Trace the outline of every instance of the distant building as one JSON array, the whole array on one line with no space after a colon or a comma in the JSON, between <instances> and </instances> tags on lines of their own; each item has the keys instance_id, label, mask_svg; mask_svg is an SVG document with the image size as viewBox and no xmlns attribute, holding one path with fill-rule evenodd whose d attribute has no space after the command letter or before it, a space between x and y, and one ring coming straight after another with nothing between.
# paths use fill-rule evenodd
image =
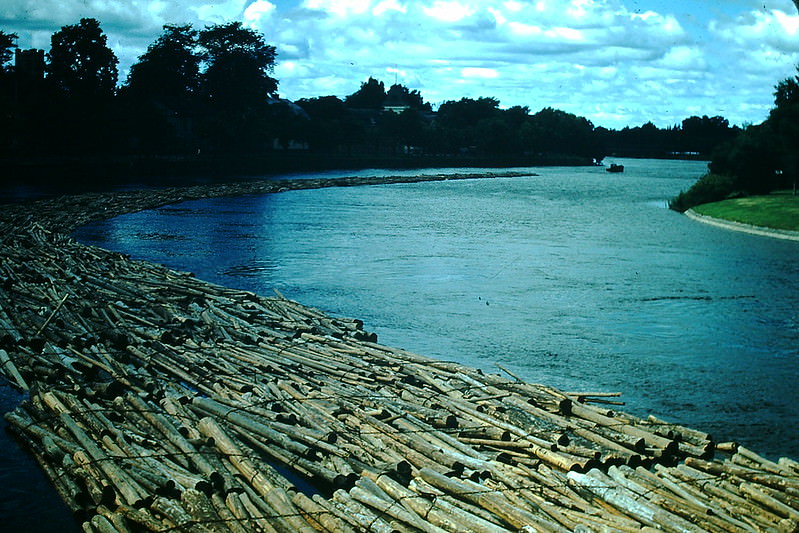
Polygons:
<instances>
[{"instance_id":1,"label":"distant building","mask_svg":"<svg viewBox=\"0 0 799 533\"><path fill-rule=\"evenodd\" d=\"M383 111L390 111L399 114L411 107L407 97L407 88L404 92L402 85L394 84L389 90L386 95L383 106Z\"/></svg>"}]
</instances>

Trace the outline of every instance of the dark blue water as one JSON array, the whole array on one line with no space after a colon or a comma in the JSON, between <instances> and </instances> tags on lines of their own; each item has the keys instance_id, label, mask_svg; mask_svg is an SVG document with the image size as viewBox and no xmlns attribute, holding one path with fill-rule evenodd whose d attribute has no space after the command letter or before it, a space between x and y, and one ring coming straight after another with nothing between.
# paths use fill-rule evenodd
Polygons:
<instances>
[{"instance_id":1,"label":"dark blue water","mask_svg":"<svg viewBox=\"0 0 799 533\"><path fill-rule=\"evenodd\" d=\"M608 174L601 168L537 168L540 176L298 191L265 196L197 201L126 216L81 229L78 239L196 273L200 278L269 295L273 286L288 297L337 315L361 318L383 343L493 371L497 361L528 380L571 390L623 391L627 410L642 416L650 414L708 431L720 440L738 440L770 457L799 455L799 243L735 233L699 224L665 208L665 200L686 188L706 170L703 162L627 160L625 174Z\"/></svg>"}]
</instances>

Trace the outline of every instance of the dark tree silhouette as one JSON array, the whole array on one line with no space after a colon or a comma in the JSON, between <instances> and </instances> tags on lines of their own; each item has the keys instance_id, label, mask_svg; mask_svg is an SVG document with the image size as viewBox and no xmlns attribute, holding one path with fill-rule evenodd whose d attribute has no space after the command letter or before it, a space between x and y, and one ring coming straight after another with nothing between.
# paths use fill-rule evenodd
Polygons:
<instances>
[{"instance_id":1,"label":"dark tree silhouette","mask_svg":"<svg viewBox=\"0 0 799 533\"><path fill-rule=\"evenodd\" d=\"M593 124L586 119L563 111L547 107L530 117L525 130L525 144L530 151L538 153L551 154L573 154L600 160L604 157L603 148L594 132Z\"/></svg>"},{"instance_id":2,"label":"dark tree silhouette","mask_svg":"<svg viewBox=\"0 0 799 533\"><path fill-rule=\"evenodd\" d=\"M164 25L162 34L147 50L131 68L126 85L121 93L129 107L126 124L129 134L140 152L152 154L187 153L196 152L197 141L194 135L194 123L200 86L200 57L197 40L198 32L189 25Z\"/></svg>"},{"instance_id":3,"label":"dark tree silhouette","mask_svg":"<svg viewBox=\"0 0 799 533\"><path fill-rule=\"evenodd\" d=\"M428 112L433 111L429 103L425 103L421 95L418 90L410 90L406 87L400 84L393 84L386 93L383 103L384 106L405 106L411 109Z\"/></svg>"},{"instance_id":4,"label":"dark tree silhouette","mask_svg":"<svg viewBox=\"0 0 799 533\"><path fill-rule=\"evenodd\" d=\"M364 132L364 126L357 121L352 112L343 101L333 95L308 99L301 99L297 103L307 114L310 120L304 124L306 130L304 136L313 151L328 152L343 151L350 154L354 144L362 139Z\"/></svg>"},{"instance_id":5,"label":"dark tree silhouette","mask_svg":"<svg viewBox=\"0 0 799 533\"><path fill-rule=\"evenodd\" d=\"M267 44L262 34L251 29L244 28L240 21L208 27L199 33L199 43L203 50L202 58L206 66L203 78L203 87L205 94L214 105L229 108L238 108L261 105L267 98L276 95L278 82L268 74L272 72L276 56L276 47Z\"/></svg>"},{"instance_id":6,"label":"dark tree silhouette","mask_svg":"<svg viewBox=\"0 0 799 533\"><path fill-rule=\"evenodd\" d=\"M273 120L280 109L269 106L269 98L276 98L278 81L270 76L276 56L276 47L267 44L262 34L251 29L244 28L240 22L209 26L199 33L198 42L202 50L201 56L205 69L201 76L201 91L203 99L203 114L200 126L205 148L217 151L231 152L258 151L267 148L275 136Z\"/></svg>"},{"instance_id":7,"label":"dark tree silhouette","mask_svg":"<svg viewBox=\"0 0 799 533\"><path fill-rule=\"evenodd\" d=\"M0 154L7 152L13 143L14 139L18 134L20 125L18 118L19 113L13 69L8 64L13 56L17 35L13 33L6 33L0 30Z\"/></svg>"},{"instance_id":8,"label":"dark tree silhouette","mask_svg":"<svg viewBox=\"0 0 799 533\"><path fill-rule=\"evenodd\" d=\"M107 38L96 19L82 18L78 24L65 26L51 36L51 49L47 55L46 82L52 92L52 97L42 99L40 116L42 141L52 152L72 155L105 154L113 150L119 139L118 124L114 99L118 75L118 60L114 53L107 45Z\"/></svg>"},{"instance_id":9,"label":"dark tree silhouette","mask_svg":"<svg viewBox=\"0 0 799 533\"><path fill-rule=\"evenodd\" d=\"M7 65L11 60L14 53L14 49L17 48L15 41L19 36L15 33L6 33L0 30L0 73L7 73L11 68Z\"/></svg>"},{"instance_id":10,"label":"dark tree silhouette","mask_svg":"<svg viewBox=\"0 0 799 533\"><path fill-rule=\"evenodd\" d=\"M63 93L68 97L89 100L101 98L109 98L114 95L118 78L118 60L114 53L107 45L107 38L96 19L83 18L78 25L66 25L52 35L51 42L51 49L47 56L48 60L47 71L48 79Z\"/></svg>"},{"instance_id":11,"label":"dark tree silhouette","mask_svg":"<svg viewBox=\"0 0 799 533\"><path fill-rule=\"evenodd\" d=\"M779 82L775 88L774 97L775 95L775 103L778 108L787 106L799 103L799 75L792 78L788 78ZM799 66L797 66L797 71L799 71Z\"/></svg>"},{"instance_id":12,"label":"dark tree silhouette","mask_svg":"<svg viewBox=\"0 0 799 533\"><path fill-rule=\"evenodd\" d=\"M131 68L127 83L131 96L140 99L155 101L171 107L180 106L190 102L198 91L200 80L200 56L197 50L197 40L198 32L189 25L165 25L161 36L148 49Z\"/></svg>"},{"instance_id":13,"label":"dark tree silhouette","mask_svg":"<svg viewBox=\"0 0 799 533\"><path fill-rule=\"evenodd\" d=\"M703 154L710 154L715 147L720 143L729 139L735 134L735 130L731 129L726 118L719 116L709 117L705 115L701 117L693 116L682 120L680 152L695 152Z\"/></svg>"},{"instance_id":14,"label":"dark tree silhouette","mask_svg":"<svg viewBox=\"0 0 799 533\"><path fill-rule=\"evenodd\" d=\"M365 109L382 109L386 96L385 87L383 82L370 77L367 82L362 83L358 91L346 97L345 101L346 105L352 108Z\"/></svg>"}]
</instances>

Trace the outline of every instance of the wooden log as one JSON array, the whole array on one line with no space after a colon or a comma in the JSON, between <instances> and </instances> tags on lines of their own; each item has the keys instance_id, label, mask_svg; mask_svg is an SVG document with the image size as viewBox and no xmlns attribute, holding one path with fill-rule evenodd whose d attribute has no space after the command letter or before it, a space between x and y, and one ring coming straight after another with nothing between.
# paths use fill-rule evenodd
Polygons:
<instances>
[{"instance_id":1,"label":"wooden log","mask_svg":"<svg viewBox=\"0 0 799 533\"><path fill-rule=\"evenodd\" d=\"M196 448L193 444L188 441L167 418L158 412L155 405L149 404L136 395L129 395L125 398L134 408L138 410L140 415L150 422L178 451L181 454L203 474L209 478L218 473L215 469Z\"/></svg>"},{"instance_id":2,"label":"wooden log","mask_svg":"<svg viewBox=\"0 0 799 533\"><path fill-rule=\"evenodd\" d=\"M415 529L427 533L444 533L444 530L426 521L413 512L407 509L398 502L394 500L369 477L361 477L353 488L350 493L355 499L359 499L384 513L404 523L409 525Z\"/></svg>"},{"instance_id":3,"label":"wooden log","mask_svg":"<svg viewBox=\"0 0 799 533\"><path fill-rule=\"evenodd\" d=\"M712 462L690 457L685 460L685 465L691 467L716 475L724 474L763 485L780 490L795 490L799 489L799 479L794 479L757 470L749 469L728 463Z\"/></svg>"},{"instance_id":4,"label":"wooden log","mask_svg":"<svg viewBox=\"0 0 799 533\"><path fill-rule=\"evenodd\" d=\"M226 496L225 503L240 525L247 531L256 531L260 530L269 533L276 533L275 528L271 526L268 520L263 517L263 513L255 507L249 500L246 494L240 494L236 492L229 492Z\"/></svg>"},{"instance_id":5,"label":"wooden log","mask_svg":"<svg viewBox=\"0 0 799 533\"><path fill-rule=\"evenodd\" d=\"M768 529L779 521L779 517L768 512L739 495L737 489L729 490L725 489L720 478L709 478L706 473L682 464L671 470L677 477L700 488L705 493L711 496L715 504L719 506L736 519L745 524L752 530Z\"/></svg>"},{"instance_id":6,"label":"wooden log","mask_svg":"<svg viewBox=\"0 0 799 533\"><path fill-rule=\"evenodd\" d=\"M767 472L784 476L795 477L799 477L796 472L789 468L787 468L780 464L766 459L745 447L743 446L738 446L736 454L732 457L732 461L735 462L737 457L743 458L753 464L757 468L761 469Z\"/></svg>"},{"instance_id":7,"label":"wooden log","mask_svg":"<svg viewBox=\"0 0 799 533\"><path fill-rule=\"evenodd\" d=\"M213 530L197 522L177 501L158 496L154 499L150 509L160 514L173 523L175 529L192 533L213 533Z\"/></svg>"},{"instance_id":8,"label":"wooden log","mask_svg":"<svg viewBox=\"0 0 799 533\"><path fill-rule=\"evenodd\" d=\"M27 383L20 373L16 366L10 358L6 350L0 349L0 371L8 377L10 381L18 386L22 391L28 391L29 387Z\"/></svg>"},{"instance_id":9,"label":"wooden log","mask_svg":"<svg viewBox=\"0 0 799 533\"><path fill-rule=\"evenodd\" d=\"M786 504L763 491L756 484L745 482L738 486L740 493L765 508L781 517L790 519L799 522L799 510Z\"/></svg>"},{"instance_id":10,"label":"wooden log","mask_svg":"<svg viewBox=\"0 0 799 533\"><path fill-rule=\"evenodd\" d=\"M200 524L212 531L219 532L228 531L229 529L222 518L219 515L208 497L204 493L194 489L187 489L181 493L180 498L181 505L196 523Z\"/></svg>"},{"instance_id":11,"label":"wooden log","mask_svg":"<svg viewBox=\"0 0 799 533\"><path fill-rule=\"evenodd\" d=\"M428 469L420 469L419 475L434 486L457 497L474 503L499 517L509 525L518 529L527 526L532 526L540 530L561 533L567 533L566 529L542 516L537 515L516 507L499 492L488 490L483 487L473 485L466 481L459 482Z\"/></svg>"},{"instance_id":12,"label":"wooden log","mask_svg":"<svg viewBox=\"0 0 799 533\"><path fill-rule=\"evenodd\" d=\"M129 505L136 505L145 499L147 495L138 484L109 457L100 448L75 422L68 413L61 413L59 417L60 421L86 450L91 459L83 461L94 463L108 478L113 485L125 499Z\"/></svg>"},{"instance_id":13,"label":"wooden log","mask_svg":"<svg viewBox=\"0 0 799 533\"><path fill-rule=\"evenodd\" d=\"M432 524L452 533L460 533L467 531L478 533L509 533L508 529L487 521L477 516L440 499L425 495L419 494L401 485L387 475L377 475L371 478L383 490L396 501ZM364 475L371 476L368 472Z\"/></svg>"},{"instance_id":14,"label":"wooden log","mask_svg":"<svg viewBox=\"0 0 799 533\"><path fill-rule=\"evenodd\" d=\"M361 530L377 533L393 533L393 528L382 516L375 513L368 508L352 498L346 491L339 489L334 494L332 500L328 500L328 505L338 509L341 515Z\"/></svg>"},{"instance_id":15,"label":"wooden log","mask_svg":"<svg viewBox=\"0 0 799 533\"><path fill-rule=\"evenodd\" d=\"M292 495L292 501L310 524L318 524L317 530L341 533L355 533L355 530L346 522L331 512L328 508L324 507L301 492L294 492Z\"/></svg>"},{"instance_id":16,"label":"wooden log","mask_svg":"<svg viewBox=\"0 0 799 533\"><path fill-rule=\"evenodd\" d=\"M714 440L710 434L680 425L667 422L650 414L645 421L657 428L657 432L668 438L674 438L677 440L684 440L698 446L703 446Z\"/></svg>"},{"instance_id":17,"label":"wooden log","mask_svg":"<svg viewBox=\"0 0 799 533\"><path fill-rule=\"evenodd\" d=\"M240 446L231 439L220 425L213 419L206 417L199 421L198 428L205 435L214 439L215 446L219 449L244 477L262 496L276 488L285 488L283 478L277 472L263 464L257 465L245 455Z\"/></svg>"},{"instance_id":18,"label":"wooden log","mask_svg":"<svg viewBox=\"0 0 799 533\"><path fill-rule=\"evenodd\" d=\"M202 413L217 416L248 431L265 438L291 452L314 461L317 457L317 453L311 448L306 445L293 440L281 433L269 427L246 416L234 409L229 408L209 398L195 397L192 401L192 406Z\"/></svg>"},{"instance_id":19,"label":"wooden log","mask_svg":"<svg viewBox=\"0 0 799 533\"><path fill-rule=\"evenodd\" d=\"M213 493L210 497L211 504L213 505L214 509L219 516L222 522L231 533L247 533L248 529L244 525L240 519L235 515L227 505L226 502L219 493Z\"/></svg>"},{"instance_id":20,"label":"wooden log","mask_svg":"<svg viewBox=\"0 0 799 533\"><path fill-rule=\"evenodd\" d=\"M110 509L104 505L97 506L97 513L109 521L115 530L120 533L134 533L131 528L132 524L121 514Z\"/></svg>"},{"instance_id":21,"label":"wooden log","mask_svg":"<svg viewBox=\"0 0 799 533\"><path fill-rule=\"evenodd\" d=\"M657 528L662 528L672 532L689 531L702 532L701 528L651 504L631 496L597 470L593 470L585 474L574 472L568 472L568 479L591 492L615 508L646 525Z\"/></svg>"},{"instance_id":22,"label":"wooden log","mask_svg":"<svg viewBox=\"0 0 799 533\"><path fill-rule=\"evenodd\" d=\"M591 421L597 424L612 428L620 433L626 434L630 436L643 438L648 446L661 449L668 453L675 453L678 449L678 444L676 441L662 437L641 428L619 423L612 418L597 412L583 405L577 404L572 406L571 415Z\"/></svg>"}]
</instances>

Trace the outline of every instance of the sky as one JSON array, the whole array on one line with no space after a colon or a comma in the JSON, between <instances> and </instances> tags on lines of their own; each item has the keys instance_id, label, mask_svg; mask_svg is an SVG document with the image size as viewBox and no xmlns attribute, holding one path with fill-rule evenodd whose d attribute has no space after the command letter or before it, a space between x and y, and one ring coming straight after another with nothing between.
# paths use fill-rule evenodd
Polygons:
<instances>
[{"instance_id":1,"label":"sky","mask_svg":"<svg viewBox=\"0 0 799 533\"><path fill-rule=\"evenodd\" d=\"M795 74L799 58L799 12L792 0L661 1L643 0L217 0L0 0L0 30L19 34L18 47L49 50L51 33L86 16L98 19L120 61L120 83L125 81L128 69L159 35L166 23L191 23L197 28L235 20L263 33L266 41L278 49L273 76L279 80L279 96L292 100L331 95L343 97L353 93L371 76L385 82L387 87L396 81L419 93L435 107L443 102L462 98L495 97L503 108L526 105L533 113L547 106L586 117L596 125L614 129L651 122L660 127L676 125L691 115L723 116L736 125L760 124L773 106L774 85Z\"/></svg>"}]
</instances>

